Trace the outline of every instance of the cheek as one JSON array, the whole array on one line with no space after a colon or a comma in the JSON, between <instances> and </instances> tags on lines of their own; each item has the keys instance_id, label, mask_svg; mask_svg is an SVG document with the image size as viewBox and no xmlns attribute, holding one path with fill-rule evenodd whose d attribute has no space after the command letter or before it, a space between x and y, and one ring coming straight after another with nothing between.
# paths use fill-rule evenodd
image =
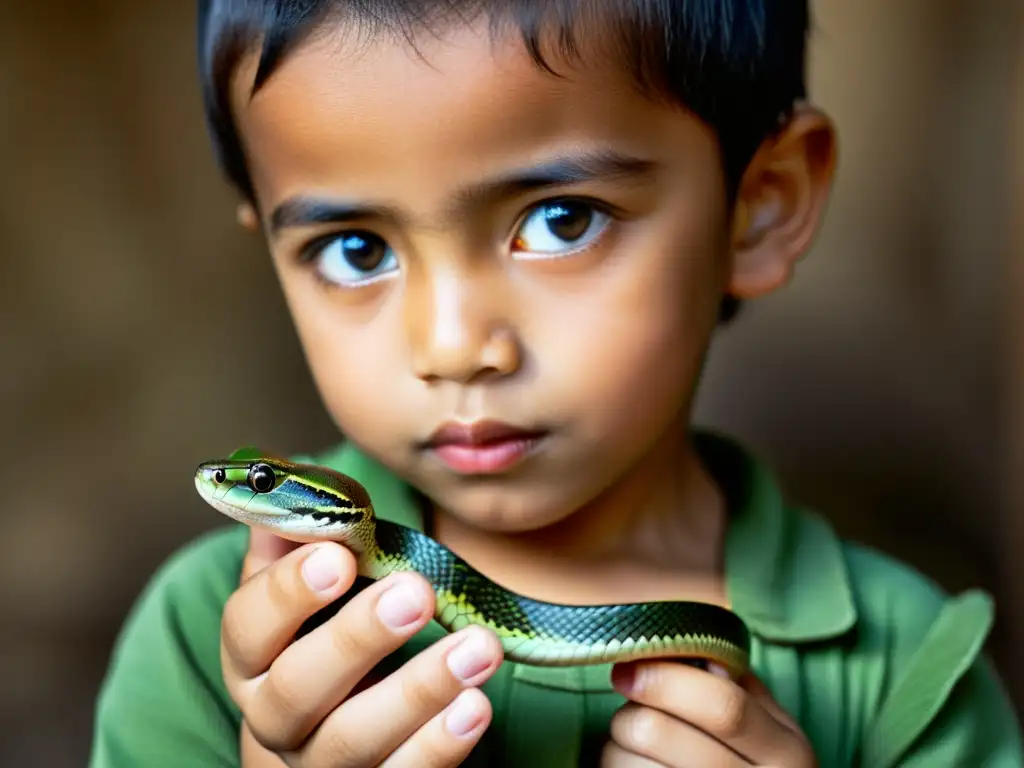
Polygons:
<instances>
[{"instance_id":1,"label":"cheek","mask_svg":"<svg viewBox=\"0 0 1024 768\"><path fill-rule=\"evenodd\" d=\"M574 316L567 324L573 331L548 335L548 358L558 362L560 399L573 405L587 431L586 440L607 441L610 436L623 443L646 443L675 420L690 404L703 357L715 323L721 278L715 257L718 242L703 232L691 250L669 250L659 244L648 244L646 257L638 249L624 258L621 275L607 274L592 284L584 300L573 303ZM687 242L677 235L670 242Z\"/></svg>"},{"instance_id":2,"label":"cheek","mask_svg":"<svg viewBox=\"0 0 1024 768\"><path fill-rule=\"evenodd\" d=\"M563 351L571 361L566 383L576 389L575 397L592 411L594 428L604 434L628 435L645 424L657 424L671 418L685 405L692 385L701 333L689 309L677 302L680 292L658 291L659 286L651 286L657 293L648 292L616 307L604 303L600 311L593 314L586 334L581 333L572 348Z\"/></svg>"},{"instance_id":3,"label":"cheek","mask_svg":"<svg viewBox=\"0 0 1024 768\"><path fill-rule=\"evenodd\" d=\"M396 374L402 364L398 358L403 347L400 330L387 307L379 305L371 312L366 305L346 306L335 296L307 276L283 276L282 285L312 376L326 408L337 426L349 438L375 451L390 444L392 437L406 434L415 421L409 418L409 410L415 406L409 392L400 391L406 379Z\"/></svg>"}]
</instances>

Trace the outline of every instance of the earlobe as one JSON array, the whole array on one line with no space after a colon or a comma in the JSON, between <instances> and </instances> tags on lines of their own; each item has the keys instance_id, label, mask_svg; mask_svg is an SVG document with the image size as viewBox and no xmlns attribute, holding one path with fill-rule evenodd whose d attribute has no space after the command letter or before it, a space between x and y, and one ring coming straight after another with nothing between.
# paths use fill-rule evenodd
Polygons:
<instances>
[{"instance_id":1,"label":"earlobe","mask_svg":"<svg viewBox=\"0 0 1024 768\"><path fill-rule=\"evenodd\" d=\"M259 218L253 205L248 202L242 202L237 206L236 213L237 222L246 230L254 233L259 231Z\"/></svg>"},{"instance_id":2,"label":"earlobe","mask_svg":"<svg viewBox=\"0 0 1024 768\"><path fill-rule=\"evenodd\" d=\"M790 279L797 263L809 248L818 229L830 192L835 162L835 134L831 122L822 112L811 108L799 108L776 136L766 141L754 156L741 183L735 206L732 247L732 265L728 292L740 299L756 298L775 291Z\"/></svg>"}]
</instances>

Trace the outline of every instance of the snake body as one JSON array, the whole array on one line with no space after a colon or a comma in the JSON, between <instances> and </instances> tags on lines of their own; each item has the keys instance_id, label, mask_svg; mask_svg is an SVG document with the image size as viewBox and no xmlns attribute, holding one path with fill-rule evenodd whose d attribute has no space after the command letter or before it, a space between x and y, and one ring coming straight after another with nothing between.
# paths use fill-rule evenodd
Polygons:
<instances>
[{"instance_id":1,"label":"snake body","mask_svg":"<svg viewBox=\"0 0 1024 768\"><path fill-rule=\"evenodd\" d=\"M528 599L493 582L447 548L419 531L376 517L367 491L356 480L327 468L268 457L253 449L241 449L227 459L201 463L195 474L195 485L202 498L215 509L239 522L268 529L284 537L299 541L332 540L342 543L356 555L360 575L376 580L398 571L415 571L427 579L436 594L435 620L451 633L473 623L493 629L502 643L507 660L537 666L575 666L665 657L715 661L739 676L749 663L749 632L740 617L725 608L705 603L665 601L617 605L563 605Z\"/></svg>"}]
</instances>

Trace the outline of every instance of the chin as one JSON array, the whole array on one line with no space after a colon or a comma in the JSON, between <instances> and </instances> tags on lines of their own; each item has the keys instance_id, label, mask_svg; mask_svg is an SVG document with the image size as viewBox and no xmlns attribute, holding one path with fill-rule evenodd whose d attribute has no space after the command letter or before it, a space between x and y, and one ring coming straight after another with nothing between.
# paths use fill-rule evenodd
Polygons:
<instances>
[{"instance_id":1,"label":"chin","mask_svg":"<svg viewBox=\"0 0 1024 768\"><path fill-rule=\"evenodd\" d=\"M533 532L556 524L571 516L578 506L541 488L523 489L472 488L454 489L437 497L438 503L452 515L475 527L496 533L516 534Z\"/></svg>"}]
</instances>

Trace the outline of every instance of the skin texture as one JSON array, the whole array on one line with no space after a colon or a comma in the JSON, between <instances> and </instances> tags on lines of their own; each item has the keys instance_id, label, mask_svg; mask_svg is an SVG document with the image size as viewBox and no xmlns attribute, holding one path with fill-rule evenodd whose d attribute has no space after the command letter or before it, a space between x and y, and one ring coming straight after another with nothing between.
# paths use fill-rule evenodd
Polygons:
<instances>
[{"instance_id":1,"label":"skin texture","mask_svg":"<svg viewBox=\"0 0 1024 768\"><path fill-rule=\"evenodd\" d=\"M434 536L496 581L538 599L580 603L688 599L727 603L722 578L723 500L685 438L696 385L724 291L750 299L783 287L811 241L827 199L834 158L833 128L821 113L805 107L754 157L734 208L727 204L715 136L690 114L645 100L596 43L558 79L536 68L516 39L490 44L483 29L467 27L417 39L420 55L386 39L358 48L342 34L319 34L293 52L260 92L249 100L255 61L245 61L235 76L234 107L258 199L239 209L239 221L263 232L324 405L345 436L424 492L434 505ZM296 546L254 531L242 585L224 611L224 677L247 722L242 741L245 766L458 765L485 730L492 712L478 688L501 663L497 644L483 632L474 674L459 682L445 661L467 633L457 633L378 684L366 672L428 621L432 599L424 581L404 578L412 602L411 623L392 632L375 616L375 601L395 580L387 579L356 598L325 625L289 646L298 624L351 586L352 557L335 544ZM616 683L632 702L614 720L604 765L815 765L814 757L798 729L755 679L733 681L676 665L647 663L617 668ZM456 474L421 444L444 422L494 419L546 433L529 457L505 472L483 476ZM465 190L566 153L610 151L644 160L644 172L551 187L468 195ZM537 258L536 231L523 226L541 202L566 198L596 200L612 213L585 248ZM339 235L358 231L379 237L391 247L395 263L364 284L338 284ZM274 227L274 209L299 196L387 209L346 222ZM335 564L329 587L314 592L301 576L314 549ZM457 738L442 726L456 696L469 707L470 734ZM300 256L317 239L324 247L312 261Z\"/></svg>"}]
</instances>

